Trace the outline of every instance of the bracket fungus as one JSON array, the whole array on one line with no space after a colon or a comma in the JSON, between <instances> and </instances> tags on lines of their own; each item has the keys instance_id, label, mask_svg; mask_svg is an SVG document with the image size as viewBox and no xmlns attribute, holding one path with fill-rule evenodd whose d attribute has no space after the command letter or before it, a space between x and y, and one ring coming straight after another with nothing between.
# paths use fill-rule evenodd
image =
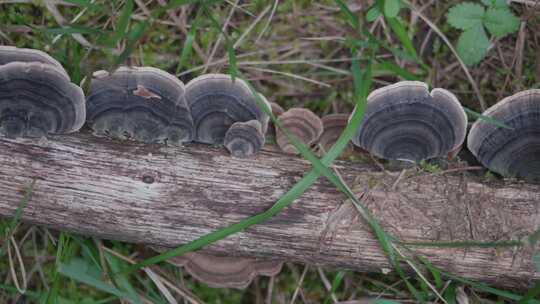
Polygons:
<instances>
[{"instance_id":1,"label":"bracket fungus","mask_svg":"<svg viewBox=\"0 0 540 304\"><path fill-rule=\"evenodd\" d=\"M469 149L484 166L504 176L517 177L536 182L540 181L540 89L530 89L505 98L485 111L483 115L505 125L507 127L500 127L493 122L478 119L471 127L467 143Z\"/></svg>"},{"instance_id":2,"label":"bracket fungus","mask_svg":"<svg viewBox=\"0 0 540 304\"><path fill-rule=\"evenodd\" d=\"M309 146L317 142L317 141L323 132L323 123L319 117L308 109L300 108L292 108L287 111L278 117L278 120L284 128L298 139L305 145ZM276 141L281 150L287 153L295 154L299 153L295 147L290 142L284 132L280 128L276 128Z\"/></svg>"},{"instance_id":3,"label":"bracket fungus","mask_svg":"<svg viewBox=\"0 0 540 304\"><path fill-rule=\"evenodd\" d=\"M224 145L233 157L243 158L251 156L257 153L263 147L265 139L261 124L258 120L251 120L246 122L235 122L226 132L224 140Z\"/></svg>"},{"instance_id":4,"label":"bracket fungus","mask_svg":"<svg viewBox=\"0 0 540 304\"><path fill-rule=\"evenodd\" d=\"M39 62L45 64L51 65L58 68L59 72L63 73L67 77L69 76L61 64L56 60L48 54L42 51L33 49L23 48L19 48L12 46L0 46L0 66L12 62Z\"/></svg>"},{"instance_id":5,"label":"bracket fungus","mask_svg":"<svg viewBox=\"0 0 540 304\"><path fill-rule=\"evenodd\" d=\"M184 97L185 91L183 83L175 77L160 69L148 67L121 67L111 74L106 71L95 72L91 84L90 93L87 99L88 122L95 135L101 136L106 135L117 138L130 139L151 143L155 142L176 145L181 145L192 140L193 132L193 122Z\"/></svg>"},{"instance_id":6,"label":"bracket fungus","mask_svg":"<svg viewBox=\"0 0 540 304\"><path fill-rule=\"evenodd\" d=\"M237 78L233 81L230 75L222 74L205 74L190 81L186 86L186 99L191 111L193 119L195 133L194 140L198 142L210 144L223 144L226 133L233 124L237 122L246 122L252 120L259 120L264 135L268 125L268 116L259 108L255 97L246 83L242 80ZM260 93L259 95L270 111L270 105Z\"/></svg>"},{"instance_id":7,"label":"bracket fungus","mask_svg":"<svg viewBox=\"0 0 540 304\"><path fill-rule=\"evenodd\" d=\"M197 252L190 252L180 256L169 259L168 262L179 267L184 267L190 275L212 287L217 288L234 288L243 289L247 287L257 275L270 276L277 275L281 270L283 262L279 260L263 260L254 258L232 257L220 256Z\"/></svg>"},{"instance_id":8,"label":"bracket fungus","mask_svg":"<svg viewBox=\"0 0 540 304\"><path fill-rule=\"evenodd\" d=\"M429 92L427 84L416 81L403 81L395 84L380 88L369 94L364 117L353 140L354 144L381 158L393 160L419 161L432 158L441 157L460 149L466 135L467 117L460 103L452 93L444 89L437 88Z\"/></svg>"},{"instance_id":9,"label":"bracket fungus","mask_svg":"<svg viewBox=\"0 0 540 304\"><path fill-rule=\"evenodd\" d=\"M329 114L322 117L323 128L323 132L320 137L319 143L326 152L334 145L344 129L347 126L349 118L349 114ZM352 146L349 142L345 149L345 152L352 152Z\"/></svg>"},{"instance_id":10,"label":"bracket fungus","mask_svg":"<svg viewBox=\"0 0 540 304\"><path fill-rule=\"evenodd\" d=\"M9 47L0 47L0 103L0 133L8 137L41 137L53 134L62 134L74 132L81 128L85 120L84 94L81 88L71 82L67 74L60 64L51 57L44 53L39 51Z\"/></svg>"}]
</instances>

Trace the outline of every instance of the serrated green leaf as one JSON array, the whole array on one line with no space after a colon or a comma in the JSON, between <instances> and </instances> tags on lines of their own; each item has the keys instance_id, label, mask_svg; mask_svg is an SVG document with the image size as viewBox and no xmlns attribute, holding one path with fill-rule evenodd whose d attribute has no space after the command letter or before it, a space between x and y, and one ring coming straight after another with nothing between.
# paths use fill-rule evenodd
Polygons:
<instances>
[{"instance_id":1,"label":"serrated green leaf","mask_svg":"<svg viewBox=\"0 0 540 304\"><path fill-rule=\"evenodd\" d=\"M473 65L481 61L485 56L487 52L489 45L489 41L483 26L480 24L464 31L460 36L458 40L457 46L457 50L458 54L463 61L467 65Z\"/></svg>"},{"instance_id":2,"label":"serrated green leaf","mask_svg":"<svg viewBox=\"0 0 540 304\"><path fill-rule=\"evenodd\" d=\"M516 32L518 30L520 22L519 18L514 15L509 9L505 8L489 8L484 17L484 24L488 31L494 36L498 38L504 37L505 35Z\"/></svg>"},{"instance_id":3,"label":"serrated green leaf","mask_svg":"<svg viewBox=\"0 0 540 304\"><path fill-rule=\"evenodd\" d=\"M482 24L483 19L485 12L484 7L478 4L467 2L466 2L453 6L449 11L447 15L447 20L450 25L454 27L459 29L466 30L477 26Z\"/></svg>"},{"instance_id":4,"label":"serrated green leaf","mask_svg":"<svg viewBox=\"0 0 540 304\"><path fill-rule=\"evenodd\" d=\"M366 14L365 19L366 17L366 21L371 22L375 21L381 14L381 13L377 5L373 5L368 11Z\"/></svg>"},{"instance_id":5,"label":"serrated green leaf","mask_svg":"<svg viewBox=\"0 0 540 304\"><path fill-rule=\"evenodd\" d=\"M398 14L400 9L400 5L399 0L385 0L384 3L384 13L386 17L391 18L395 18Z\"/></svg>"}]
</instances>

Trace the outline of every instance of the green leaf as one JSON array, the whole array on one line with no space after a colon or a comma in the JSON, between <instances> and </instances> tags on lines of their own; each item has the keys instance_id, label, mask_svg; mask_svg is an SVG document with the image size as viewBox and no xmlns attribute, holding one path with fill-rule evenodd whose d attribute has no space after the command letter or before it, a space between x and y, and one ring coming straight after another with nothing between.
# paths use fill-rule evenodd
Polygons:
<instances>
[{"instance_id":1,"label":"green leaf","mask_svg":"<svg viewBox=\"0 0 540 304\"><path fill-rule=\"evenodd\" d=\"M460 29L465 30L481 25L485 12L484 7L478 4L467 2L466 2L453 6L449 11L447 15L447 20L450 25L456 28Z\"/></svg>"},{"instance_id":2,"label":"green leaf","mask_svg":"<svg viewBox=\"0 0 540 304\"><path fill-rule=\"evenodd\" d=\"M498 8L508 8L508 6L506 0L481 0L483 4L489 7Z\"/></svg>"},{"instance_id":3,"label":"green leaf","mask_svg":"<svg viewBox=\"0 0 540 304\"><path fill-rule=\"evenodd\" d=\"M138 298L133 298L128 294L119 290L113 286L101 280L99 270L84 260L79 258L74 258L68 263L61 263L58 268L58 272L63 275L81 283L91 286L106 293L114 295L120 298L124 298L136 303L140 301Z\"/></svg>"},{"instance_id":4,"label":"green leaf","mask_svg":"<svg viewBox=\"0 0 540 304\"><path fill-rule=\"evenodd\" d=\"M357 17L348 7L342 0L334 0L338 6L339 6L341 11L346 15L347 19L347 21L350 25L352 27L356 30L359 29L359 22Z\"/></svg>"},{"instance_id":5,"label":"green leaf","mask_svg":"<svg viewBox=\"0 0 540 304\"><path fill-rule=\"evenodd\" d=\"M509 9L505 8L491 8L487 10L484 19L484 24L488 31L494 36L498 38L504 37L505 35L516 32L519 28L520 22L519 18L514 15Z\"/></svg>"},{"instance_id":6,"label":"green leaf","mask_svg":"<svg viewBox=\"0 0 540 304\"><path fill-rule=\"evenodd\" d=\"M387 18L394 18L398 15L400 8L400 1L398 0L385 0L384 3L384 13Z\"/></svg>"},{"instance_id":7,"label":"green leaf","mask_svg":"<svg viewBox=\"0 0 540 304\"><path fill-rule=\"evenodd\" d=\"M367 12L365 16L366 20L366 21L371 22L375 21L380 15L381 17L381 13L377 5L373 5Z\"/></svg>"},{"instance_id":8,"label":"green leaf","mask_svg":"<svg viewBox=\"0 0 540 304\"><path fill-rule=\"evenodd\" d=\"M463 108L467 114L473 117L484 121L487 123L495 125L501 128L505 128L508 129L513 130L514 128L499 121L491 117L483 115L470 109L466 107L463 107Z\"/></svg>"},{"instance_id":9,"label":"green leaf","mask_svg":"<svg viewBox=\"0 0 540 304\"><path fill-rule=\"evenodd\" d=\"M482 25L480 24L475 26L464 31L460 36L458 40L457 47L457 51L460 57L466 65L473 65L480 62L485 56L487 52L489 45L489 41L484 29Z\"/></svg>"}]
</instances>

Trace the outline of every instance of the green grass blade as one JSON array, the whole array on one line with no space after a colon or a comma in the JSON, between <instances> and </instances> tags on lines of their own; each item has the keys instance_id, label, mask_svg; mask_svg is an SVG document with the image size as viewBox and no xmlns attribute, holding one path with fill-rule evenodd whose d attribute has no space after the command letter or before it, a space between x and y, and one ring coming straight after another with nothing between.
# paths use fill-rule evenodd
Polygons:
<instances>
[{"instance_id":1,"label":"green grass blade","mask_svg":"<svg viewBox=\"0 0 540 304\"><path fill-rule=\"evenodd\" d=\"M176 74L179 74L182 68L186 66L187 61L191 55L193 43L195 39L197 29L201 20L201 9L199 8L196 15L195 19L191 25L190 30L186 36L186 39L183 46L178 65L176 70Z\"/></svg>"},{"instance_id":2,"label":"green grass blade","mask_svg":"<svg viewBox=\"0 0 540 304\"><path fill-rule=\"evenodd\" d=\"M397 18L386 18L386 20L392 30L396 35L405 49L409 54L415 58L419 57L418 56L413 44L405 28Z\"/></svg>"},{"instance_id":3,"label":"green grass blade","mask_svg":"<svg viewBox=\"0 0 540 304\"><path fill-rule=\"evenodd\" d=\"M123 7L121 14L116 24L116 28L113 34L108 40L106 44L109 48L112 48L121 40L127 35L127 30L132 13L134 8L134 4L133 0L126 0Z\"/></svg>"},{"instance_id":4,"label":"green grass blade","mask_svg":"<svg viewBox=\"0 0 540 304\"><path fill-rule=\"evenodd\" d=\"M124 291L130 298L136 300L133 304L141 304L142 302L137 294L136 289L132 285L128 279L127 275L120 275L122 274L114 276L114 281L120 290ZM118 273L125 268L126 265L125 262L107 252L104 252L105 258L113 273Z\"/></svg>"},{"instance_id":5,"label":"green grass blade","mask_svg":"<svg viewBox=\"0 0 540 304\"><path fill-rule=\"evenodd\" d=\"M6 249L9 241L14 232L15 229L22 215L23 210L25 209L32 196L33 191L35 186L36 180L33 180L30 185L26 188L25 192L17 208L13 217L8 226L4 230L5 239L3 244L0 250L0 258L6 253Z\"/></svg>"},{"instance_id":6,"label":"green grass blade","mask_svg":"<svg viewBox=\"0 0 540 304\"><path fill-rule=\"evenodd\" d=\"M532 300L539 295L540 295L540 281L537 281L533 287L529 289L522 299L520 300L519 301L517 304L527 304L532 303Z\"/></svg>"},{"instance_id":7,"label":"green grass blade","mask_svg":"<svg viewBox=\"0 0 540 304\"><path fill-rule=\"evenodd\" d=\"M42 29L41 31L48 34L57 35L82 34L101 35L106 32L105 31L93 28L82 26L73 25L73 26L58 28L52 28Z\"/></svg>"},{"instance_id":8,"label":"green grass blade","mask_svg":"<svg viewBox=\"0 0 540 304\"><path fill-rule=\"evenodd\" d=\"M463 108L467 114L473 117L484 121L487 123L492 124L501 128L503 128L513 130L514 128L488 116L483 115L470 109L466 107L463 107Z\"/></svg>"},{"instance_id":9,"label":"green grass blade","mask_svg":"<svg viewBox=\"0 0 540 304\"><path fill-rule=\"evenodd\" d=\"M133 302L137 302L139 298L133 298L128 294L101 280L99 273L99 270L84 260L79 258L74 258L68 263L60 263L58 269L59 273L76 281L90 286L96 289L120 298L128 299Z\"/></svg>"},{"instance_id":10,"label":"green grass blade","mask_svg":"<svg viewBox=\"0 0 540 304\"><path fill-rule=\"evenodd\" d=\"M341 11L345 14L347 21L350 25L352 27L355 29L359 29L360 25L359 24L358 18L348 7L342 0L335 0L335 2L339 7Z\"/></svg>"},{"instance_id":11,"label":"green grass blade","mask_svg":"<svg viewBox=\"0 0 540 304\"><path fill-rule=\"evenodd\" d=\"M333 279L331 289L329 293L326 297L324 303L325 304L329 303L331 299L331 296L336 293L337 289L340 287L344 277L346 273L345 271L339 271Z\"/></svg>"},{"instance_id":12,"label":"green grass blade","mask_svg":"<svg viewBox=\"0 0 540 304\"><path fill-rule=\"evenodd\" d=\"M420 81L423 77L415 75L403 68L390 61L385 61L378 63L373 66L374 71L385 71L389 72L393 75L397 75L398 76L404 80L416 80Z\"/></svg>"}]
</instances>

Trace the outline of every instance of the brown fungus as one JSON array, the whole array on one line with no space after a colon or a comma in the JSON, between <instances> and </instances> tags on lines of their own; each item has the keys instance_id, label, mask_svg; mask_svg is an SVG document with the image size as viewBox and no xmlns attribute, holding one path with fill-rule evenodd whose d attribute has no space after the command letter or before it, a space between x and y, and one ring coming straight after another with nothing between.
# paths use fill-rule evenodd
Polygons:
<instances>
[{"instance_id":1,"label":"brown fungus","mask_svg":"<svg viewBox=\"0 0 540 304\"><path fill-rule=\"evenodd\" d=\"M329 114L322 117L323 128L324 130L319 139L319 143L326 152L334 145L341 134L347 125L349 118L349 114ZM345 148L344 152L351 152L353 147L349 142Z\"/></svg>"},{"instance_id":2,"label":"brown fungus","mask_svg":"<svg viewBox=\"0 0 540 304\"><path fill-rule=\"evenodd\" d=\"M251 258L219 256L198 252L190 252L178 257L174 257L167 261L174 265L185 268L188 273L198 280L207 284L208 286L216 288L232 288L243 289L247 287L257 275L268 276L273 276L278 274L281 270L283 262L278 260L272 260Z\"/></svg>"},{"instance_id":3,"label":"brown fungus","mask_svg":"<svg viewBox=\"0 0 540 304\"><path fill-rule=\"evenodd\" d=\"M482 115L494 121L489 121L482 119L477 120L472 126L468 138L467 147L485 167L506 177L519 177L531 181L540 181L540 89L530 89L505 98L485 111Z\"/></svg>"},{"instance_id":4,"label":"brown fungus","mask_svg":"<svg viewBox=\"0 0 540 304\"><path fill-rule=\"evenodd\" d=\"M446 90L437 88L429 92L427 84L416 81L404 81L375 90L368 96L365 114L354 138L353 143L378 157L393 160L403 160L416 162L427 159L445 156L461 146L465 138L467 123L467 117L460 103L452 93Z\"/></svg>"},{"instance_id":5,"label":"brown fungus","mask_svg":"<svg viewBox=\"0 0 540 304\"><path fill-rule=\"evenodd\" d=\"M323 125L320 118L308 109L300 108L292 108L279 116L278 120L283 128L284 128L292 135L305 145L309 146L317 142L323 131ZM276 141L281 150L287 153L295 154L299 153L289 140L281 128L276 128Z\"/></svg>"}]
</instances>

